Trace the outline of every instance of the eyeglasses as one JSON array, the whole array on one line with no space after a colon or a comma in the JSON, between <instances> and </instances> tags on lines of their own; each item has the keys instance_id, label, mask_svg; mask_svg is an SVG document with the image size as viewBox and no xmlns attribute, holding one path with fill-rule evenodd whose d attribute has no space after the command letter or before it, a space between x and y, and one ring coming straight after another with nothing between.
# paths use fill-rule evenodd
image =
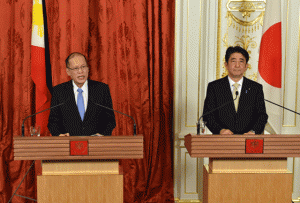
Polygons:
<instances>
[{"instance_id":1,"label":"eyeglasses","mask_svg":"<svg viewBox=\"0 0 300 203\"><path fill-rule=\"evenodd\" d=\"M76 72L79 72L80 69L84 71L88 69L88 66L82 65L84 66L82 66L78 68L74 68L73 69L71 68L67 68L69 69Z\"/></svg>"}]
</instances>

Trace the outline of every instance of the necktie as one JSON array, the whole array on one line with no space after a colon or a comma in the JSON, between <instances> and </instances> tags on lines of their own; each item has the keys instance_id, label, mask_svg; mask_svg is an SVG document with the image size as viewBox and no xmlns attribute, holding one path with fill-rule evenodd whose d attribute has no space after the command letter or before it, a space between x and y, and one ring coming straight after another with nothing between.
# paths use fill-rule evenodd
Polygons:
<instances>
[{"instance_id":1,"label":"necktie","mask_svg":"<svg viewBox=\"0 0 300 203\"><path fill-rule=\"evenodd\" d=\"M84 118L84 116L85 111L84 104L83 95L82 94L83 90L79 88L76 90L78 91L77 104L78 110L81 117L82 122Z\"/></svg>"},{"instance_id":2,"label":"necktie","mask_svg":"<svg viewBox=\"0 0 300 203\"><path fill-rule=\"evenodd\" d=\"M234 102L236 112L238 108L239 98L239 94L236 99L236 91L238 91L239 84L238 83L234 83L233 86L234 86L233 95L233 99L235 99Z\"/></svg>"}]
</instances>

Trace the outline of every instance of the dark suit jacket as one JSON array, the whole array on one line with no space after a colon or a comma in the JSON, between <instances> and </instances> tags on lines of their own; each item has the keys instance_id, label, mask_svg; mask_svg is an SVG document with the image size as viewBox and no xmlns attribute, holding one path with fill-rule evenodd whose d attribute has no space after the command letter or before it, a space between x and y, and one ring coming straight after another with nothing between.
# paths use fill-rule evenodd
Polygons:
<instances>
[{"instance_id":1,"label":"dark suit jacket","mask_svg":"<svg viewBox=\"0 0 300 203\"><path fill-rule=\"evenodd\" d=\"M60 84L54 87L52 96L51 107L62 103L65 103L62 105L52 109L49 116L48 128L53 136L57 136L60 134L68 133L72 136L83 136L92 135L98 133L105 135L111 135L112 131L116 125L114 112L101 107L96 105L95 103L106 106L112 109L112 101L108 85L103 83L91 80L88 80L88 102L87 107L83 121L81 120L79 112L76 104L72 81Z\"/></svg>"},{"instance_id":2,"label":"dark suit jacket","mask_svg":"<svg viewBox=\"0 0 300 203\"><path fill-rule=\"evenodd\" d=\"M235 110L232 93L230 87L228 76L221 79L209 83L207 89L207 93L204 105L203 115L229 101L233 101L227 105L203 117L203 120L207 122L206 125L213 134L219 134L221 129L227 129L231 130L235 134L243 134L252 130L257 134L263 133L264 128L268 118L266 111L263 92L262 85L258 83L248 79L244 77L239 102L238 111L236 112Z\"/></svg>"}]
</instances>

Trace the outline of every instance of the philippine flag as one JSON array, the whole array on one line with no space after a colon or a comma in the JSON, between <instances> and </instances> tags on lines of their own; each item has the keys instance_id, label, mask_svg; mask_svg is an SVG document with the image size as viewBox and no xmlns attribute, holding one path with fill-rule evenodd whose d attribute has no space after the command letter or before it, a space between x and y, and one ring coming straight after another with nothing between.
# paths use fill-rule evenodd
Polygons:
<instances>
[{"instance_id":1,"label":"philippine flag","mask_svg":"<svg viewBox=\"0 0 300 203\"><path fill-rule=\"evenodd\" d=\"M45 48L44 27L44 20L42 0L33 0L32 15L32 27L31 50L31 77L35 85L35 98L36 112L49 108L51 100L51 95L47 85L46 74ZM41 135L44 135L47 129L48 119L49 115L49 111L36 115L36 125L41 126Z\"/></svg>"}]
</instances>

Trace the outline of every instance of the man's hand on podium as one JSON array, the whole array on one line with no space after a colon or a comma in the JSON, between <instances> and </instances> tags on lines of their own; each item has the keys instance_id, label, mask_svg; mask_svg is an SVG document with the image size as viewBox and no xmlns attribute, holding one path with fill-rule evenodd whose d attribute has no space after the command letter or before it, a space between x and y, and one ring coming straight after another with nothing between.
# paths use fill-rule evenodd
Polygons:
<instances>
[{"instance_id":1,"label":"man's hand on podium","mask_svg":"<svg viewBox=\"0 0 300 203\"><path fill-rule=\"evenodd\" d=\"M70 136L69 133L64 133L66 134L61 134L58 136ZM104 135L97 133L93 135L90 136L104 136Z\"/></svg>"},{"instance_id":2,"label":"man's hand on podium","mask_svg":"<svg viewBox=\"0 0 300 203\"><path fill-rule=\"evenodd\" d=\"M90 136L104 136L104 135L97 133L93 135Z\"/></svg>"},{"instance_id":3,"label":"man's hand on podium","mask_svg":"<svg viewBox=\"0 0 300 203\"><path fill-rule=\"evenodd\" d=\"M70 136L69 133L64 133L66 134L61 134L58 136Z\"/></svg>"},{"instance_id":4,"label":"man's hand on podium","mask_svg":"<svg viewBox=\"0 0 300 203\"><path fill-rule=\"evenodd\" d=\"M233 135L233 132L228 129L223 129L220 131L220 135ZM246 135L253 135L256 133L254 131L250 131L246 133L243 134Z\"/></svg>"},{"instance_id":5,"label":"man's hand on podium","mask_svg":"<svg viewBox=\"0 0 300 203\"><path fill-rule=\"evenodd\" d=\"M223 129L220 131L220 135L231 135L234 133L228 129Z\"/></svg>"},{"instance_id":6,"label":"man's hand on podium","mask_svg":"<svg viewBox=\"0 0 300 203\"><path fill-rule=\"evenodd\" d=\"M246 133L243 134L246 135L254 135L256 133L254 131L250 131Z\"/></svg>"}]
</instances>

